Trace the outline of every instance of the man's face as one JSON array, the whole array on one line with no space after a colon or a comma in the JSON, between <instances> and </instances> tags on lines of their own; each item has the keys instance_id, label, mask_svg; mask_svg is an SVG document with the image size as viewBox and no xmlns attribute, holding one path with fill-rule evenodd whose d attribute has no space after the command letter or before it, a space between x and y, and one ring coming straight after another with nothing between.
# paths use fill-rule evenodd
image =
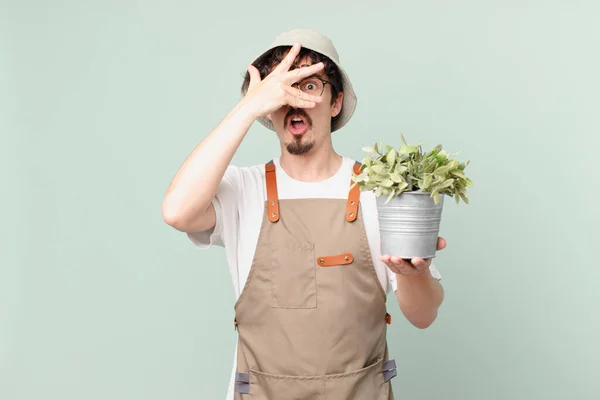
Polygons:
<instances>
[{"instance_id":1,"label":"man's face","mask_svg":"<svg viewBox=\"0 0 600 400\"><path fill-rule=\"evenodd\" d=\"M331 84L322 84L321 80L327 81L329 77L323 71L302 81L323 86L322 101L312 108L298 108L290 106L283 106L278 110L268 115L273 124L282 145L290 154L297 155L305 154L314 148L329 140L331 133L331 118L339 114L342 103L343 93L338 94L336 101L332 103ZM296 64L301 67L313 64L309 57L305 57Z\"/></svg>"}]
</instances>

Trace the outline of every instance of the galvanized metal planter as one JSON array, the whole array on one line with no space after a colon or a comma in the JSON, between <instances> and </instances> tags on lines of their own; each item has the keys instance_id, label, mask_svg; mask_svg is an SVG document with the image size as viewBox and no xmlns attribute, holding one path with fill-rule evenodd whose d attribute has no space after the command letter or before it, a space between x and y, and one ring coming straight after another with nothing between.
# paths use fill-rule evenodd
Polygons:
<instances>
[{"instance_id":1,"label":"galvanized metal planter","mask_svg":"<svg viewBox=\"0 0 600 400\"><path fill-rule=\"evenodd\" d=\"M408 259L417 257L424 258L431 258L435 257L440 224L443 206L444 195L440 195L440 201L437 205L427 192L418 192L404 192L393 198L385 205L387 196L378 196L377 201L379 225L381 240L381 253Z\"/></svg>"}]
</instances>

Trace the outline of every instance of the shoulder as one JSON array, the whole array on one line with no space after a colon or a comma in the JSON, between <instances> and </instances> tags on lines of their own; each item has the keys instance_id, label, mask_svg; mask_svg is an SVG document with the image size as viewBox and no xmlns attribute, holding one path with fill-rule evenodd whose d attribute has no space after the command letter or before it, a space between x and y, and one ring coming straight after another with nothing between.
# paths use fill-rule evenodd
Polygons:
<instances>
[{"instance_id":1,"label":"shoulder","mask_svg":"<svg viewBox=\"0 0 600 400\"><path fill-rule=\"evenodd\" d=\"M223 179L229 181L237 186L243 186L255 184L263 180L264 180L265 170L265 164L256 164L258 165L246 166L228 165Z\"/></svg>"}]
</instances>

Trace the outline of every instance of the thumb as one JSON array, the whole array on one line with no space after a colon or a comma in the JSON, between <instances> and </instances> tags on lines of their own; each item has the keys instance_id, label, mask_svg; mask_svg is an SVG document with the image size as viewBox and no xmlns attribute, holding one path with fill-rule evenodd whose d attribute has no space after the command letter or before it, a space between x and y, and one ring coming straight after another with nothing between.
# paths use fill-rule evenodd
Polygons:
<instances>
[{"instance_id":1,"label":"thumb","mask_svg":"<svg viewBox=\"0 0 600 400\"><path fill-rule=\"evenodd\" d=\"M260 73L256 67L254 65L250 64L247 69L248 72L250 76L250 79L248 91L252 90L261 80Z\"/></svg>"}]
</instances>

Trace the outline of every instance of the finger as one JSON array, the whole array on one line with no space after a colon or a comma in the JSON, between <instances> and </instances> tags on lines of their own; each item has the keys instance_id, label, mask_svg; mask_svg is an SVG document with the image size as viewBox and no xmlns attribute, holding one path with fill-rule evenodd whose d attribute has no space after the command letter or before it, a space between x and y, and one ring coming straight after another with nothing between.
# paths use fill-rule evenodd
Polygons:
<instances>
[{"instance_id":1,"label":"finger","mask_svg":"<svg viewBox=\"0 0 600 400\"><path fill-rule=\"evenodd\" d=\"M289 94L294 97L296 97L303 100L315 103L318 103L322 101L322 97L308 94L299 90L298 89L291 86L285 86L284 88L288 94Z\"/></svg>"},{"instance_id":2,"label":"finger","mask_svg":"<svg viewBox=\"0 0 600 400\"><path fill-rule=\"evenodd\" d=\"M396 268L399 274L410 276L416 273L416 270L411 264L404 262L403 263L395 266L395 270Z\"/></svg>"},{"instance_id":3,"label":"finger","mask_svg":"<svg viewBox=\"0 0 600 400\"><path fill-rule=\"evenodd\" d=\"M401 265L405 264L409 264L400 257L391 257L391 262L393 262L395 264Z\"/></svg>"},{"instance_id":4,"label":"finger","mask_svg":"<svg viewBox=\"0 0 600 400\"><path fill-rule=\"evenodd\" d=\"M447 243L446 244L446 240L442 237L438 237L437 244L437 250L441 250L445 248Z\"/></svg>"},{"instance_id":5,"label":"finger","mask_svg":"<svg viewBox=\"0 0 600 400\"><path fill-rule=\"evenodd\" d=\"M401 271L399 267L399 266L391 262L391 259L390 261L389 258L387 259L382 260L385 264L392 272L397 274L402 272Z\"/></svg>"},{"instance_id":6,"label":"finger","mask_svg":"<svg viewBox=\"0 0 600 400\"><path fill-rule=\"evenodd\" d=\"M324 68L323 62L319 62L319 63L311 65L307 67L297 68L292 71L288 71L285 81L289 83L290 85L301 80L302 79L311 75L315 74L320 71Z\"/></svg>"},{"instance_id":7,"label":"finger","mask_svg":"<svg viewBox=\"0 0 600 400\"><path fill-rule=\"evenodd\" d=\"M417 269L421 271L426 269L429 268L429 267L431 263L431 259L415 258L413 258L411 262L416 268Z\"/></svg>"},{"instance_id":8,"label":"finger","mask_svg":"<svg viewBox=\"0 0 600 400\"><path fill-rule=\"evenodd\" d=\"M410 258L408 261L400 257L391 257L391 262L399 268L400 268L406 271L412 270L416 270L416 266L412 264Z\"/></svg>"},{"instance_id":9,"label":"finger","mask_svg":"<svg viewBox=\"0 0 600 400\"><path fill-rule=\"evenodd\" d=\"M261 80L260 71L259 73L258 69L252 64L248 66L247 70L250 76L250 80L248 90L249 91L258 84Z\"/></svg>"},{"instance_id":10,"label":"finger","mask_svg":"<svg viewBox=\"0 0 600 400\"><path fill-rule=\"evenodd\" d=\"M296 108L313 108L317 105L315 104L317 103L309 101L301 99L297 96L294 96L290 94L286 94L286 101L289 106Z\"/></svg>"},{"instance_id":11,"label":"finger","mask_svg":"<svg viewBox=\"0 0 600 400\"><path fill-rule=\"evenodd\" d=\"M395 269L395 264L391 261L391 257L389 254L385 254L385 255L380 256L380 260L393 270Z\"/></svg>"},{"instance_id":12,"label":"finger","mask_svg":"<svg viewBox=\"0 0 600 400\"><path fill-rule=\"evenodd\" d=\"M282 61L272 72L287 72L290 68L295 60L300 51L301 47L300 43L295 43L292 47Z\"/></svg>"}]
</instances>

